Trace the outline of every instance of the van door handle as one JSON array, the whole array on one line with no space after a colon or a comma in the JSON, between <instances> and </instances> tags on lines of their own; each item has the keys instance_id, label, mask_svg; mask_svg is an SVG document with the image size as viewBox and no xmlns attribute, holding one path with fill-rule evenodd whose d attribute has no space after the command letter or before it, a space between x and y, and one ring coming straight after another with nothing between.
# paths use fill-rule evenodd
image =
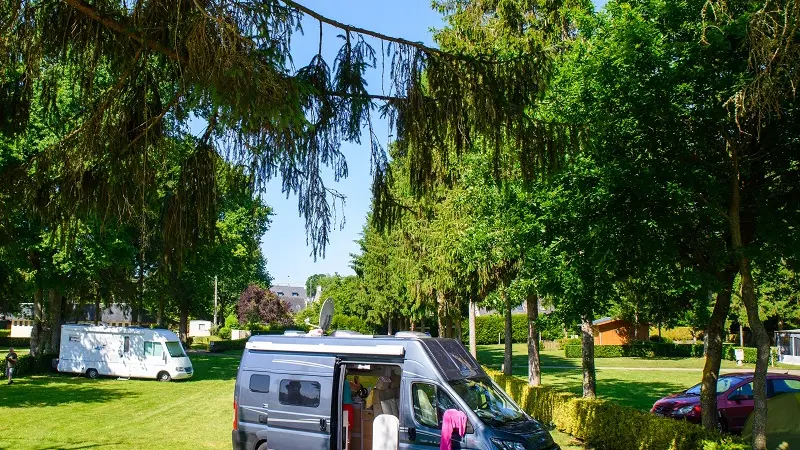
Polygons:
<instances>
[{"instance_id":1,"label":"van door handle","mask_svg":"<svg viewBox=\"0 0 800 450\"><path fill-rule=\"evenodd\" d=\"M322 418L319 422L320 430L321 431L325 432L327 429L327 423L326 419Z\"/></svg>"}]
</instances>

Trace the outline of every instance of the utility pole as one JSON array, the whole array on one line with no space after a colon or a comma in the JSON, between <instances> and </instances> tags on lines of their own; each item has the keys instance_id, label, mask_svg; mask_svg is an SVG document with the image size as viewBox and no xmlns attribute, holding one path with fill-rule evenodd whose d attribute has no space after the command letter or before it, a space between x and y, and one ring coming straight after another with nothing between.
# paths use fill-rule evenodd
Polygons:
<instances>
[{"instance_id":1,"label":"utility pole","mask_svg":"<svg viewBox=\"0 0 800 450\"><path fill-rule=\"evenodd\" d=\"M217 323L217 313L218 315L217 308L217 277L215 274L214 283L214 309L213 322L213 326L216 327Z\"/></svg>"}]
</instances>

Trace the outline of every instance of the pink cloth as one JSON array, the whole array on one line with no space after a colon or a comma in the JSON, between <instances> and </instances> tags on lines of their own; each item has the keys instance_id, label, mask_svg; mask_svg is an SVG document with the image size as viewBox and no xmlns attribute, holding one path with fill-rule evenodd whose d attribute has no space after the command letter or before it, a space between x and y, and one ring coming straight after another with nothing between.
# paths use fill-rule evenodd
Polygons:
<instances>
[{"instance_id":1,"label":"pink cloth","mask_svg":"<svg viewBox=\"0 0 800 450\"><path fill-rule=\"evenodd\" d=\"M451 439L454 429L458 429L459 436L464 436L466 430L467 416L461 411L453 409L447 409L444 413L441 430L440 450L452 450L452 446Z\"/></svg>"}]
</instances>

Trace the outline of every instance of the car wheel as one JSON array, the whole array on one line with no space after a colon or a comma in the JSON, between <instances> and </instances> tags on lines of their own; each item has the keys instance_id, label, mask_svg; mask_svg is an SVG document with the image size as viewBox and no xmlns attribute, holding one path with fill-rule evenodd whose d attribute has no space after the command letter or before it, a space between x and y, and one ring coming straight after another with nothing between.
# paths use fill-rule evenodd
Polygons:
<instances>
[{"instance_id":1,"label":"car wheel","mask_svg":"<svg viewBox=\"0 0 800 450\"><path fill-rule=\"evenodd\" d=\"M168 372L164 371L163 371L159 373L157 377L158 381L163 382L167 382L171 381L171 377Z\"/></svg>"},{"instance_id":2,"label":"car wheel","mask_svg":"<svg viewBox=\"0 0 800 450\"><path fill-rule=\"evenodd\" d=\"M88 369L87 368L86 374L87 378L91 379L95 379L98 378L99 374L99 373L96 369L92 368Z\"/></svg>"}]
</instances>

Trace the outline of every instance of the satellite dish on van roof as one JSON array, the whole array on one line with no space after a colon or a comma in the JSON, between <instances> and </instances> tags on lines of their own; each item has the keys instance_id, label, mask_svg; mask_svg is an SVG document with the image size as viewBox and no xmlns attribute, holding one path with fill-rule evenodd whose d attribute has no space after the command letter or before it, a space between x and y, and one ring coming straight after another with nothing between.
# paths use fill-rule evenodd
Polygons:
<instances>
[{"instance_id":1,"label":"satellite dish on van roof","mask_svg":"<svg viewBox=\"0 0 800 450\"><path fill-rule=\"evenodd\" d=\"M319 328L325 331L331 326L333 314L334 314L334 304L332 298L327 298L324 302L321 309L320 313L319 322Z\"/></svg>"}]
</instances>

